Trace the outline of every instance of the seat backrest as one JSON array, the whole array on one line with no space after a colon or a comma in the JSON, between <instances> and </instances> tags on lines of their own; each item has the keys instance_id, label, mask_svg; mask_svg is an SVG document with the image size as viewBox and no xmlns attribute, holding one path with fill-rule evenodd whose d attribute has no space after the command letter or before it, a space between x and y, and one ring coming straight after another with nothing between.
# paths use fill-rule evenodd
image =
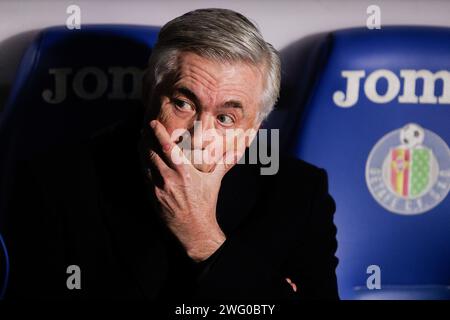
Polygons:
<instances>
[{"instance_id":1,"label":"seat backrest","mask_svg":"<svg viewBox=\"0 0 450 320\"><path fill-rule=\"evenodd\" d=\"M142 71L145 69L152 47L156 40L159 28L155 27L126 25L86 25L80 30L68 30L65 26L48 28L42 31L28 49L21 62L13 88L5 109L0 129L3 137L5 131L20 131L20 137L14 136L14 145L24 142L29 146L38 148L68 139L76 139L106 125L118 120L142 107L140 100Z\"/></svg>"},{"instance_id":2,"label":"seat backrest","mask_svg":"<svg viewBox=\"0 0 450 320\"><path fill-rule=\"evenodd\" d=\"M283 101L274 113L273 118L295 118L296 122L283 137L289 140L285 151L326 169L329 176L329 189L336 202L335 222L338 228L339 258L338 276L341 297L411 298L432 297L450 298L450 198L448 194L450 187L450 42L450 28L397 26L373 30L361 28L330 32L317 63L315 81L303 105L292 99ZM369 283L376 284L376 277L381 274L381 290L369 290L366 285L369 277ZM288 66L284 70L302 70L297 66ZM297 83L299 92L303 84ZM438 294L423 293L430 290ZM412 294L395 294L406 291Z\"/></svg>"},{"instance_id":3,"label":"seat backrest","mask_svg":"<svg viewBox=\"0 0 450 320\"><path fill-rule=\"evenodd\" d=\"M8 196L8 190L14 176L15 166L19 161L29 159L32 155L56 146L84 140L103 129L122 121L136 121L143 112L143 105L141 101L142 76L158 34L159 27L131 25L83 25L80 30L69 30L65 26L51 27L40 32L27 50L21 61L14 84L1 120L0 129L0 214Z\"/></svg>"}]
</instances>

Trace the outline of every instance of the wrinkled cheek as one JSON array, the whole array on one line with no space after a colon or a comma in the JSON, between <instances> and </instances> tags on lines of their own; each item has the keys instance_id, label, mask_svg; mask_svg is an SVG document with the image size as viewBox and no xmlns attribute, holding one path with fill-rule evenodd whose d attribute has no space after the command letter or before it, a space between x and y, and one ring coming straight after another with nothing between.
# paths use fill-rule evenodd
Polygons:
<instances>
[{"instance_id":1,"label":"wrinkled cheek","mask_svg":"<svg viewBox=\"0 0 450 320\"><path fill-rule=\"evenodd\" d=\"M168 133L171 137L171 140L175 142L177 141L182 133L186 131L187 125L184 121L177 117L172 113L168 111L163 107L157 118L157 120L161 122L166 129Z\"/></svg>"},{"instance_id":2,"label":"wrinkled cheek","mask_svg":"<svg viewBox=\"0 0 450 320\"><path fill-rule=\"evenodd\" d=\"M174 119L173 115L171 115L168 106L163 104L161 107L157 116L157 120L161 122L166 128L168 131L169 129L169 128L173 127Z\"/></svg>"}]
</instances>

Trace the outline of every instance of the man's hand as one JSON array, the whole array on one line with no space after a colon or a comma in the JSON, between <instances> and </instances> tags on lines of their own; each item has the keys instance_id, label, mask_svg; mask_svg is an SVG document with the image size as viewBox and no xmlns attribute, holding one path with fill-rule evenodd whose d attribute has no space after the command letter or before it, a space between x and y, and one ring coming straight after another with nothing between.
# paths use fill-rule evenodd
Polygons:
<instances>
[{"instance_id":1,"label":"man's hand","mask_svg":"<svg viewBox=\"0 0 450 320\"><path fill-rule=\"evenodd\" d=\"M225 155L219 154L214 171L207 173L197 170L185 156L177 144L172 141L165 127L158 120L152 120L151 126L161 147L162 155L158 154L153 150L149 150L149 159L152 165L151 176L158 174L162 183L158 184L154 183L154 191L158 201L160 214L168 227L181 243L190 257L197 262L205 260L220 247L226 238L219 226L216 217L216 205L222 178L226 173L239 159L245 149L234 150ZM174 155L184 160L182 161L174 161Z\"/></svg>"}]
</instances>

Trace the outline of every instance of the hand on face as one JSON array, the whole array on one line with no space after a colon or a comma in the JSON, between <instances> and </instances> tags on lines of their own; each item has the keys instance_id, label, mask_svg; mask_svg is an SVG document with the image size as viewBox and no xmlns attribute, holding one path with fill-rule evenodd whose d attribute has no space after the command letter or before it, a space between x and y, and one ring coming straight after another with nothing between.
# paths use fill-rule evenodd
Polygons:
<instances>
[{"instance_id":1,"label":"hand on face","mask_svg":"<svg viewBox=\"0 0 450 320\"><path fill-rule=\"evenodd\" d=\"M196 169L180 148L171 138L165 127L158 120L154 120L150 123L160 147L161 154L149 149L149 159L151 163L151 175L160 177L160 183L154 183L154 190L160 213L169 228L181 242L190 257L197 261L205 260L225 241L225 237L216 220L216 204L222 178L239 159L245 151L245 143L235 143L245 138L244 136L236 136L226 142L237 146L233 148L228 146L226 153L215 152L212 159L215 163L214 169L210 172L203 172Z\"/></svg>"}]
</instances>

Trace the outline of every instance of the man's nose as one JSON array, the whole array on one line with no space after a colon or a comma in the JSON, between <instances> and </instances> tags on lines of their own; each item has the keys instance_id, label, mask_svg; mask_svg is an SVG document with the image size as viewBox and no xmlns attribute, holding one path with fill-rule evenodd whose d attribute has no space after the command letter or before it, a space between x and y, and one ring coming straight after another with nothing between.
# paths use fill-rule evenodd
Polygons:
<instances>
[{"instance_id":1,"label":"man's nose","mask_svg":"<svg viewBox=\"0 0 450 320\"><path fill-rule=\"evenodd\" d=\"M202 150L206 148L206 146L213 142L215 136L214 117L209 115L205 115L197 118L192 127L189 131L191 135L192 143L192 147L195 149L200 149Z\"/></svg>"}]
</instances>

